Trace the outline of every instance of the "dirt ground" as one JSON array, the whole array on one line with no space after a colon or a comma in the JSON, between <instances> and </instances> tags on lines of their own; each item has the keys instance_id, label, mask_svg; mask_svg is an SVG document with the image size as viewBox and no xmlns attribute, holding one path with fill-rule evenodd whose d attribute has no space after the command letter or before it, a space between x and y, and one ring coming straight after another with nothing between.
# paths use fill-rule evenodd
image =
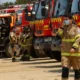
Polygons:
<instances>
[{"instance_id":1,"label":"dirt ground","mask_svg":"<svg viewBox=\"0 0 80 80\"><path fill-rule=\"evenodd\" d=\"M18 60L20 59L17 59L17 62L13 62L12 64L11 59L12 58L3 58L5 59L0 59L0 80L61 80L61 63L56 61L56 60L48 58L41 58L35 59L31 59L31 61L29 61L23 62ZM70 70L70 80L73 80L73 70Z\"/></svg>"}]
</instances>

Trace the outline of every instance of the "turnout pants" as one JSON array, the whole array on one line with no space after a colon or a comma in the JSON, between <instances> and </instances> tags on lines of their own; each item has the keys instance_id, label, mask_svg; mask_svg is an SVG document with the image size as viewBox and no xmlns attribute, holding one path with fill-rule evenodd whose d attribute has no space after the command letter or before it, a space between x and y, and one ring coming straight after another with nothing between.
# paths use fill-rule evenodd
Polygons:
<instances>
[{"instance_id":1,"label":"turnout pants","mask_svg":"<svg viewBox=\"0 0 80 80\"><path fill-rule=\"evenodd\" d=\"M16 43L11 43L10 46L11 44L12 52L12 58L15 58L16 56L15 44Z\"/></svg>"},{"instance_id":2,"label":"turnout pants","mask_svg":"<svg viewBox=\"0 0 80 80\"><path fill-rule=\"evenodd\" d=\"M80 57L66 56L62 56L62 80L68 80L69 74L69 70L72 65L73 68L75 73L74 80L80 80Z\"/></svg>"}]
</instances>

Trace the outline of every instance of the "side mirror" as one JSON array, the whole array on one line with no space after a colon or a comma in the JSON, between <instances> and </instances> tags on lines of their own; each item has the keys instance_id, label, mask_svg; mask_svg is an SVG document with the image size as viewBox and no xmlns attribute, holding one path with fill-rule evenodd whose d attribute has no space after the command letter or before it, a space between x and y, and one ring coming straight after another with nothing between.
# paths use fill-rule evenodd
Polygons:
<instances>
[{"instance_id":1,"label":"side mirror","mask_svg":"<svg viewBox=\"0 0 80 80\"><path fill-rule=\"evenodd\" d=\"M46 4L46 2L45 1L41 1L41 6L45 6Z\"/></svg>"},{"instance_id":2,"label":"side mirror","mask_svg":"<svg viewBox=\"0 0 80 80\"><path fill-rule=\"evenodd\" d=\"M56 14L58 15L59 14L59 10L57 10Z\"/></svg>"},{"instance_id":3,"label":"side mirror","mask_svg":"<svg viewBox=\"0 0 80 80\"><path fill-rule=\"evenodd\" d=\"M41 12L42 16L46 17L46 8L42 8Z\"/></svg>"},{"instance_id":4,"label":"side mirror","mask_svg":"<svg viewBox=\"0 0 80 80\"><path fill-rule=\"evenodd\" d=\"M35 20L36 16L36 12L34 10L32 13L32 19Z\"/></svg>"},{"instance_id":5,"label":"side mirror","mask_svg":"<svg viewBox=\"0 0 80 80\"><path fill-rule=\"evenodd\" d=\"M78 5L78 9L80 12L80 0L79 0Z\"/></svg>"},{"instance_id":6,"label":"side mirror","mask_svg":"<svg viewBox=\"0 0 80 80\"><path fill-rule=\"evenodd\" d=\"M58 8L60 8L61 4L60 6L60 2L58 5Z\"/></svg>"}]
</instances>

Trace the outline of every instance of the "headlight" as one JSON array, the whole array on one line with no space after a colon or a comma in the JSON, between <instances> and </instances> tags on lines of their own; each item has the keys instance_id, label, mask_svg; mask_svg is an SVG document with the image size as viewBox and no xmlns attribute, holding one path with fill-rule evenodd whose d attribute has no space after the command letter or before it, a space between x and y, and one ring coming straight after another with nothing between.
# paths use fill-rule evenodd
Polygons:
<instances>
[{"instance_id":1,"label":"headlight","mask_svg":"<svg viewBox=\"0 0 80 80\"><path fill-rule=\"evenodd\" d=\"M33 14L35 14L34 10L32 13Z\"/></svg>"},{"instance_id":2,"label":"headlight","mask_svg":"<svg viewBox=\"0 0 80 80\"><path fill-rule=\"evenodd\" d=\"M28 16L31 16L31 14L32 13L28 12Z\"/></svg>"},{"instance_id":3,"label":"headlight","mask_svg":"<svg viewBox=\"0 0 80 80\"><path fill-rule=\"evenodd\" d=\"M45 8L48 9L49 9L48 5L46 5Z\"/></svg>"}]
</instances>

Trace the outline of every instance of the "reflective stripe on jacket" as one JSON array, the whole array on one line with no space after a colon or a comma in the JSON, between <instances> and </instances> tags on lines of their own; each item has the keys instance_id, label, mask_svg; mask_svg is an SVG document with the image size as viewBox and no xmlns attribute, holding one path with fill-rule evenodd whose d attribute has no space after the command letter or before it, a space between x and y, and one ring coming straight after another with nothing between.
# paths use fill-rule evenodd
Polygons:
<instances>
[{"instance_id":1,"label":"reflective stripe on jacket","mask_svg":"<svg viewBox=\"0 0 80 80\"><path fill-rule=\"evenodd\" d=\"M33 38L31 34L30 33L28 37L27 34L23 34L20 36L20 39L19 43L21 46L22 47L26 48L32 45L32 40Z\"/></svg>"}]
</instances>

